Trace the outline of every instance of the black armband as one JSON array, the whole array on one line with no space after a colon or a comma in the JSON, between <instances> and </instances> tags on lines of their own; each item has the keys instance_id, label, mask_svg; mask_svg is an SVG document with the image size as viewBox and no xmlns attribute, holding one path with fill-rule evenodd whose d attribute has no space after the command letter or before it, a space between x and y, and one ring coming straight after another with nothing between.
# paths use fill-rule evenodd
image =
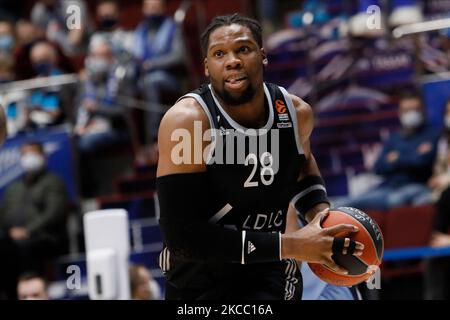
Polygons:
<instances>
[{"instance_id":1,"label":"black armband","mask_svg":"<svg viewBox=\"0 0 450 320\"><path fill-rule=\"evenodd\" d=\"M211 184L206 173L188 173L186 174L175 174L159 177L156 182L160 214L159 220L164 242L173 256L181 260L230 263L246 263L263 262L280 260L280 233L246 231L239 231L225 228L214 223L214 217L223 208L213 208L209 201L212 197L211 192Z\"/></svg>"},{"instance_id":2,"label":"black armband","mask_svg":"<svg viewBox=\"0 0 450 320\"><path fill-rule=\"evenodd\" d=\"M296 194L291 201L298 212L304 217L307 212L316 205L322 203L326 203L330 204L327 194L324 181L320 176L307 176L298 182L296 188Z\"/></svg>"}]
</instances>

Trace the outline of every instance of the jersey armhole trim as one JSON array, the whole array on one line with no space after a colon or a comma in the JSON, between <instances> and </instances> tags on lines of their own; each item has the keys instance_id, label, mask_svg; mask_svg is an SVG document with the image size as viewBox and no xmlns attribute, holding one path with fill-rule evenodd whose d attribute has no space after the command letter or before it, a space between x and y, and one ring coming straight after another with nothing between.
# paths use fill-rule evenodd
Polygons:
<instances>
[{"instance_id":1,"label":"jersey armhole trim","mask_svg":"<svg viewBox=\"0 0 450 320\"><path fill-rule=\"evenodd\" d=\"M212 116L203 98L199 95L195 93L189 93L177 99L177 103L183 99L188 98L192 98L196 100L199 103L206 114L208 118L210 125L211 135L211 139L212 147L205 162L206 162L207 165L211 160L213 156L216 144L216 132L214 122L212 118Z\"/></svg>"},{"instance_id":2,"label":"jersey armhole trim","mask_svg":"<svg viewBox=\"0 0 450 320\"><path fill-rule=\"evenodd\" d=\"M294 125L293 126L298 153L299 154L304 154L304 151L302 145L301 145L299 136L298 131L298 122L296 110L295 108L291 97L285 88L278 86L281 91L285 99L290 114Z\"/></svg>"}]
</instances>

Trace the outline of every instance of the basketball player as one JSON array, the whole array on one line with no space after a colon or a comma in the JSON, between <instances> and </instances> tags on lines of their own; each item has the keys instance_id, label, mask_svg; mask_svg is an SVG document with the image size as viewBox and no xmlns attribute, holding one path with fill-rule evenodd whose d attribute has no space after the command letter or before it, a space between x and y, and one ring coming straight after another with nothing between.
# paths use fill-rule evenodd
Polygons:
<instances>
[{"instance_id":1,"label":"basketball player","mask_svg":"<svg viewBox=\"0 0 450 320\"><path fill-rule=\"evenodd\" d=\"M263 82L263 69L268 62L262 45L261 28L258 22L238 14L215 18L202 34L205 74L211 82L182 97L164 116L159 129L159 160L157 172L157 189L160 208L160 224L166 246L160 256L160 265L166 276L166 299L299 299L301 290L301 278L296 260L321 263L341 273L347 272L333 261L332 254L338 252L360 256L364 245L336 235L357 232L357 227L342 224L322 230L320 223L328 215L329 203L319 170L310 149L309 139L313 128L313 114L309 105L279 86ZM300 230L296 221L296 210L310 223Z\"/></svg>"}]
</instances>

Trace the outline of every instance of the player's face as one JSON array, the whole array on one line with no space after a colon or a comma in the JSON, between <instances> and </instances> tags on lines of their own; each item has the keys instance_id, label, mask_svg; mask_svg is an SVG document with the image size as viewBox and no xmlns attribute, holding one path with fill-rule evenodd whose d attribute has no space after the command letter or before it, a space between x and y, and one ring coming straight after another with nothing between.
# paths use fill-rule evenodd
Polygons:
<instances>
[{"instance_id":1,"label":"player's face","mask_svg":"<svg viewBox=\"0 0 450 320\"><path fill-rule=\"evenodd\" d=\"M263 61L265 57L264 49L260 48L253 36L250 30L246 27L236 24L228 26L219 27L210 34L209 43L205 60L205 75L209 77L215 93L229 106L235 106L250 102L258 89L262 90L263 78Z\"/></svg>"}]
</instances>

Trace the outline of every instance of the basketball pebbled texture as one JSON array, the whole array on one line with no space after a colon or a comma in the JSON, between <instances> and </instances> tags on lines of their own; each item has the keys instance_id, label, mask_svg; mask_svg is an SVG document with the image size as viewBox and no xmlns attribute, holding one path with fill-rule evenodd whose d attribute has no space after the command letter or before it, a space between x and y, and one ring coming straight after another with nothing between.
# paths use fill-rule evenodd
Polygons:
<instances>
[{"instance_id":1,"label":"basketball pebbled texture","mask_svg":"<svg viewBox=\"0 0 450 320\"><path fill-rule=\"evenodd\" d=\"M360 256L337 254L333 256L336 263L348 270L348 275L338 274L324 265L313 263L308 263L312 271L322 280L330 284L340 286L352 286L367 280L371 275L366 271L375 269L381 264L384 250L384 245L383 236L379 227L375 221L362 211L358 209L350 207L340 207L332 210L322 223L322 227L326 228L334 226L338 224L351 224L357 226L359 231L355 233L345 234L337 234L337 237L348 237L353 240L364 244L363 254Z\"/></svg>"}]
</instances>

